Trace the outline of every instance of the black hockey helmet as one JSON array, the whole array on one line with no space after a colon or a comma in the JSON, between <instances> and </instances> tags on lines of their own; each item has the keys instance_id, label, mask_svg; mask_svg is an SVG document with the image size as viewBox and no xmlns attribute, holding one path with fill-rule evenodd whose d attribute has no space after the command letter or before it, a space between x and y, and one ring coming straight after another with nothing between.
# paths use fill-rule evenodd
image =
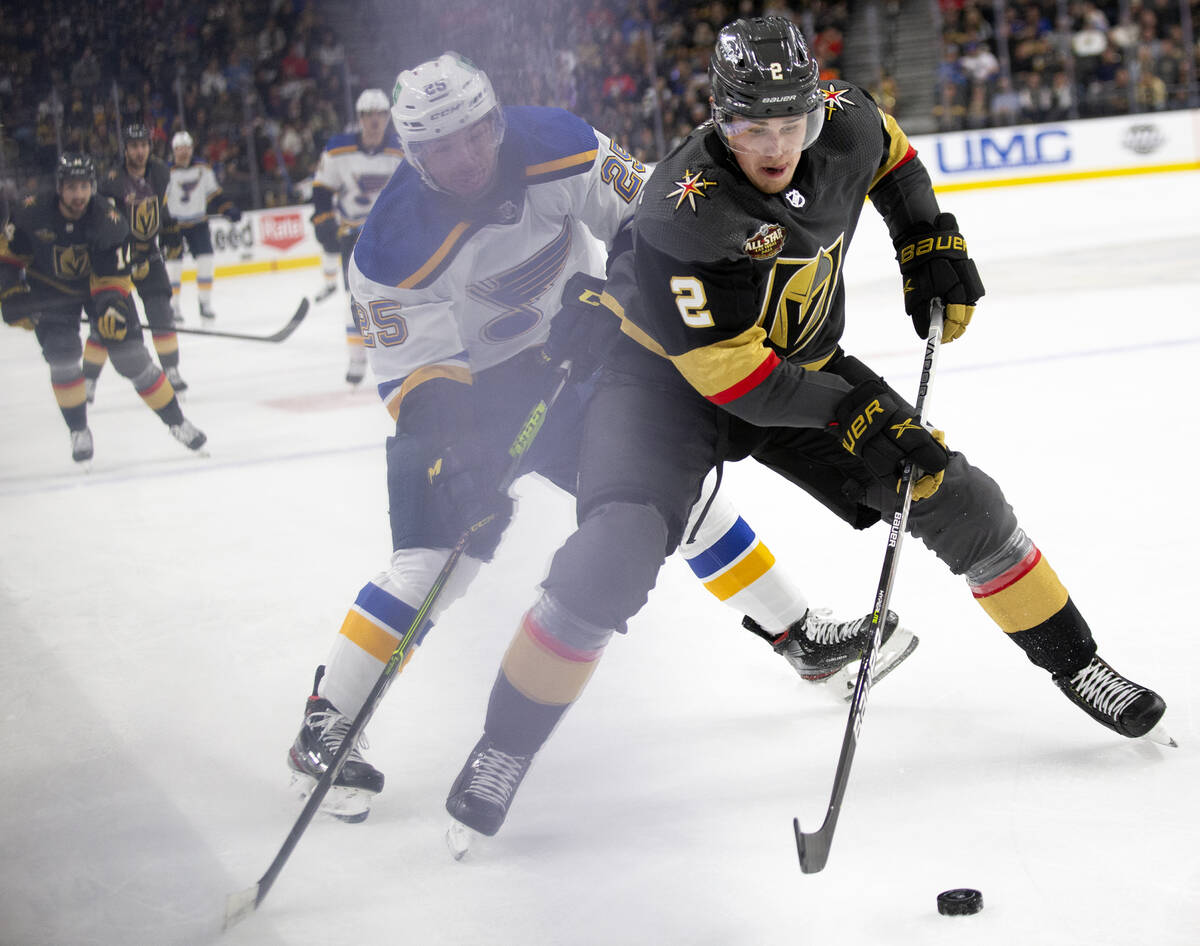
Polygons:
<instances>
[{"instance_id":1,"label":"black hockey helmet","mask_svg":"<svg viewBox=\"0 0 1200 946\"><path fill-rule=\"evenodd\" d=\"M785 17L772 16L737 20L720 29L710 64L710 80L714 121L726 142L730 122L747 119L759 121L796 115L810 116L809 133L805 135L805 148L816 139L822 125L820 107L823 99L819 85L819 70L799 29Z\"/></svg>"},{"instance_id":2,"label":"black hockey helmet","mask_svg":"<svg viewBox=\"0 0 1200 946\"><path fill-rule=\"evenodd\" d=\"M132 141L151 141L151 134L149 129L144 123L131 123L125 127L123 132L124 138L124 142L127 144Z\"/></svg>"},{"instance_id":3,"label":"black hockey helmet","mask_svg":"<svg viewBox=\"0 0 1200 946\"><path fill-rule=\"evenodd\" d=\"M89 180L95 187L96 179L96 173L94 161L89 155L81 153L65 152L60 156L55 173L55 188L61 190L64 183L69 180Z\"/></svg>"}]
</instances>

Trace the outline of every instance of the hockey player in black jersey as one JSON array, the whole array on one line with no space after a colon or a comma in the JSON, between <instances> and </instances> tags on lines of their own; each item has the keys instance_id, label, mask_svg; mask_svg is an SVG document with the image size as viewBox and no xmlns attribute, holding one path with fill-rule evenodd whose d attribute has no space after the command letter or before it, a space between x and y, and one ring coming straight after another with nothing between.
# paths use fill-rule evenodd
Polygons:
<instances>
[{"instance_id":1,"label":"hockey player in black jersey","mask_svg":"<svg viewBox=\"0 0 1200 946\"><path fill-rule=\"evenodd\" d=\"M56 194L28 197L12 211L11 234L0 235L0 301L4 321L34 330L50 372L56 399L71 433L73 459L82 463L93 456L93 439L87 424L87 405L81 363L80 314L86 313L118 373L129 379L148 407L168 426L172 435L190 449L199 450L206 436L184 417L172 386L145 348L140 323L131 301L131 241L125 219L108 198L95 195L96 178L93 160L86 155L65 153L56 167Z\"/></svg>"},{"instance_id":2,"label":"hockey player in black jersey","mask_svg":"<svg viewBox=\"0 0 1200 946\"><path fill-rule=\"evenodd\" d=\"M915 411L869 367L841 349L845 298L841 267L867 196L886 220L900 263L906 309L922 337L929 332L932 299L945 302L944 342L963 334L984 288L953 216L940 211L927 173L900 127L858 85L821 80L798 29L782 17L735 21L720 32L710 66L712 117L656 167L634 220L634 248L611 266L608 283L589 293L621 318L623 336L588 408L578 491L579 528L554 556L542 595L526 617L565 659L522 668L517 679L503 666L490 697L483 734L451 789L446 808L460 823L488 835L497 832L531 761L582 687L615 630L642 607L666 554L678 545L686 514L706 473L724 461L752 457L812 494L858 529L893 516L901 467L909 459L921 470L908 527L965 583L990 618L1078 707L1120 735L1171 743L1159 725L1166 704L1152 691L1127 679L1100 658L1088 624L992 479L915 420Z\"/></svg>"},{"instance_id":3,"label":"hockey player in black jersey","mask_svg":"<svg viewBox=\"0 0 1200 946\"><path fill-rule=\"evenodd\" d=\"M180 230L167 211L165 195L169 174L166 163L150 156L150 130L139 122L124 128L124 162L103 174L99 193L111 199L126 218L132 238L131 275L150 326L153 346L164 372L176 392L181 393L188 388L179 371L179 346L171 305L172 289L163 259L163 248L179 247L181 240ZM107 352L94 325L84 349L83 369L88 402L93 402L96 382L107 359Z\"/></svg>"}]
</instances>

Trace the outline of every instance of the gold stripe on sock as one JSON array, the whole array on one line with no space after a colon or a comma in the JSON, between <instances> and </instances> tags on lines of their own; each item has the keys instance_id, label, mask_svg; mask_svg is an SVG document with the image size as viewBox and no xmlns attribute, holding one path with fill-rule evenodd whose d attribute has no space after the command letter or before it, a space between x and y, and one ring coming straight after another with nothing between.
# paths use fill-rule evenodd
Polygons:
<instances>
[{"instance_id":1,"label":"gold stripe on sock","mask_svg":"<svg viewBox=\"0 0 1200 946\"><path fill-rule=\"evenodd\" d=\"M743 558L717 577L704 582L705 587L719 600L724 601L750 586L770 570L775 563L775 558L768 548L761 541Z\"/></svg>"},{"instance_id":2,"label":"gold stripe on sock","mask_svg":"<svg viewBox=\"0 0 1200 946\"><path fill-rule=\"evenodd\" d=\"M1060 611L1068 601L1068 592L1044 557L1016 582L990 595L976 599L992 619L1005 633L1014 633L1036 627Z\"/></svg>"}]
</instances>

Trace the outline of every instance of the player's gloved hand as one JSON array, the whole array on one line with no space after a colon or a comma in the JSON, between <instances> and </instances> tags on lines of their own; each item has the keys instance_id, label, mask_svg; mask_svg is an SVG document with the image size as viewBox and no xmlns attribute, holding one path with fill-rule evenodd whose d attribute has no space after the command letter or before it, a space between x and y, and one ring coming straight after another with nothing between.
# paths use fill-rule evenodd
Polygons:
<instances>
[{"instance_id":1,"label":"player's gloved hand","mask_svg":"<svg viewBox=\"0 0 1200 946\"><path fill-rule=\"evenodd\" d=\"M242 212L240 208L235 205L231 205L223 211L223 215L230 223L236 223L240 221L242 217Z\"/></svg>"},{"instance_id":2,"label":"player's gloved hand","mask_svg":"<svg viewBox=\"0 0 1200 946\"><path fill-rule=\"evenodd\" d=\"M952 214L939 213L933 223L923 222L916 224L894 242L902 276L906 312L911 316L918 335L924 339L928 335L930 319L930 304L933 298L942 299L945 314L941 341L948 343L964 333L972 316L975 304L986 293L975 264L968 256L966 243Z\"/></svg>"},{"instance_id":3,"label":"player's gloved hand","mask_svg":"<svg viewBox=\"0 0 1200 946\"><path fill-rule=\"evenodd\" d=\"M6 323L14 327L19 327L32 330L33 326L32 320L28 317L28 308L24 303L31 289L22 277L17 279L0 289L0 315Z\"/></svg>"},{"instance_id":4,"label":"player's gloved hand","mask_svg":"<svg viewBox=\"0 0 1200 946\"><path fill-rule=\"evenodd\" d=\"M147 258L139 261L135 261L132 265L131 270L131 277L135 282L139 282L143 280L149 275L150 262Z\"/></svg>"},{"instance_id":5,"label":"player's gloved hand","mask_svg":"<svg viewBox=\"0 0 1200 946\"><path fill-rule=\"evenodd\" d=\"M839 438L843 449L860 458L871 474L886 483L897 485L905 460L911 460L924 474L914 485L913 498L920 499L933 495L939 486L949 459L941 432L928 430L881 380L869 380L859 384L846 394L835 410L835 420L825 428Z\"/></svg>"},{"instance_id":6,"label":"player's gloved hand","mask_svg":"<svg viewBox=\"0 0 1200 946\"><path fill-rule=\"evenodd\" d=\"M120 341L126 338L128 331L127 312L119 305L111 302L106 304L102 303L96 307L100 310L100 314L95 321L96 330L101 337L108 341Z\"/></svg>"},{"instance_id":7,"label":"player's gloved hand","mask_svg":"<svg viewBox=\"0 0 1200 946\"><path fill-rule=\"evenodd\" d=\"M332 212L327 212L323 214L314 214L311 219L314 227L316 237L325 252L329 254L339 254L338 231L338 224Z\"/></svg>"},{"instance_id":8,"label":"player's gloved hand","mask_svg":"<svg viewBox=\"0 0 1200 946\"><path fill-rule=\"evenodd\" d=\"M427 471L431 509L434 515L453 528L456 536L469 529L472 533L467 549L472 556L486 562L491 560L513 513L513 500L508 494L497 489L498 476L484 451L474 444L462 442L448 445L435 456Z\"/></svg>"},{"instance_id":9,"label":"player's gloved hand","mask_svg":"<svg viewBox=\"0 0 1200 946\"><path fill-rule=\"evenodd\" d=\"M544 351L553 364L559 364L565 359L571 360L571 375L574 379L583 380L590 376L603 361L619 337L619 321L616 315L601 302L601 295L605 286L604 280L579 272L570 278L563 290L560 310L554 317Z\"/></svg>"}]
</instances>

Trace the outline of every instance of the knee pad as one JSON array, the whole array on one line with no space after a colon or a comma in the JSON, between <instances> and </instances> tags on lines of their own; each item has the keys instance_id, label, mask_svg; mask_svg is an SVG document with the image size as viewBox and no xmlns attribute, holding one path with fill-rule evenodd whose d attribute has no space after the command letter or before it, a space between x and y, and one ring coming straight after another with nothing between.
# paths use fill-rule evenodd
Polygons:
<instances>
[{"instance_id":1,"label":"knee pad","mask_svg":"<svg viewBox=\"0 0 1200 946\"><path fill-rule=\"evenodd\" d=\"M131 380L139 391L150 385L159 371L140 338L109 344L108 349L110 360L115 370L121 375Z\"/></svg>"},{"instance_id":2,"label":"knee pad","mask_svg":"<svg viewBox=\"0 0 1200 946\"><path fill-rule=\"evenodd\" d=\"M596 626L625 632L625 624L645 603L666 555L669 529L661 513L653 506L624 502L605 503L593 510L555 555L543 587L556 601L581 620Z\"/></svg>"},{"instance_id":3,"label":"knee pad","mask_svg":"<svg viewBox=\"0 0 1200 946\"><path fill-rule=\"evenodd\" d=\"M990 476L968 463L962 453L952 452L942 485L932 497L912 503L908 530L920 539L957 575L964 574L999 553L1012 538L1018 527L1016 516L999 486Z\"/></svg>"}]
</instances>

